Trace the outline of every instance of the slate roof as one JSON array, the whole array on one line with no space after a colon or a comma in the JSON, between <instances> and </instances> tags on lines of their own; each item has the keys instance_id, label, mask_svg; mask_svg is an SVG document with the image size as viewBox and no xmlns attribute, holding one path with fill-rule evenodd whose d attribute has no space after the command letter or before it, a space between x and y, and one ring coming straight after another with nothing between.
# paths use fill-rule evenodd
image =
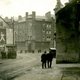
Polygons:
<instances>
[{"instance_id":1,"label":"slate roof","mask_svg":"<svg viewBox=\"0 0 80 80\"><path fill-rule=\"evenodd\" d=\"M50 19L49 19L45 16L35 16L35 20L43 21L41 20L45 19L45 21L50 21ZM18 22L25 22L26 21L26 17L22 17L19 21L18 19ZM51 18L52 16L55 20L55 15L51 15ZM28 18L32 18L32 15L29 15Z\"/></svg>"}]
</instances>

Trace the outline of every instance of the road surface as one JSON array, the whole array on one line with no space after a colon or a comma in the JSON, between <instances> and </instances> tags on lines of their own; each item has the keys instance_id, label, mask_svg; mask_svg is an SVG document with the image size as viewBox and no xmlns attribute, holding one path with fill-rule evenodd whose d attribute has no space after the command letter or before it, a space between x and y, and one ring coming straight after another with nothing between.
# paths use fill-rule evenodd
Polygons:
<instances>
[{"instance_id":1,"label":"road surface","mask_svg":"<svg viewBox=\"0 0 80 80\"><path fill-rule=\"evenodd\" d=\"M0 80L80 80L80 64L56 64L56 60L55 58L53 59L52 68L50 68L42 69L41 64L41 60L40 56L41 58L41 53L30 53L24 54L26 53L21 53L20 55L19 53L17 59L0 59Z\"/></svg>"}]
</instances>

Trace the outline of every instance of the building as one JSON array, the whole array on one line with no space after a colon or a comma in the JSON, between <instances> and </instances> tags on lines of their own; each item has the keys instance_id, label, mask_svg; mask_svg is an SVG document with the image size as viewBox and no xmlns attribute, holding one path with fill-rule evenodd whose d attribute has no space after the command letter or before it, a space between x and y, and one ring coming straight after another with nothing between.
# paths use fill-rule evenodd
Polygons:
<instances>
[{"instance_id":1,"label":"building","mask_svg":"<svg viewBox=\"0 0 80 80\"><path fill-rule=\"evenodd\" d=\"M79 33L80 29L79 31L80 28L78 27L76 27L75 20L76 22L77 8L77 0L71 0L73 1L69 0L71 1L65 5L65 7L60 10L56 13L56 31L57 29L56 33L57 31L56 40L56 44L57 48L56 53L57 54L56 57L57 58L56 61L58 63L75 63L79 62L80 58L79 54L80 56L79 45Z\"/></svg>"},{"instance_id":2,"label":"building","mask_svg":"<svg viewBox=\"0 0 80 80\"><path fill-rule=\"evenodd\" d=\"M5 51L8 51L8 48L11 47L13 48L13 30L10 25L2 17L0 17L0 49L4 48L5 49ZM15 41L14 41L15 42ZM15 43L14 43L15 44Z\"/></svg>"},{"instance_id":3,"label":"building","mask_svg":"<svg viewBox=\"0 0 80 80\"><path fill-rule=\"evenodd\" d=\"M55 21L53 16L52 16L50 12L48 12L44 15L46 16L37 16L35 12L33 10L32 14L28 14L28 12L25 13L25 17L19 16L17 21L15 21L14 26L15 34L15 38L17 46L17 49L19 52L26 51L24 52L28 51L28 52L41 50L41 51L45 50L49 50L50 47L54 47L53 40L54 35L53 37L54 33L53 35L54 31L54 29L53 31L55 24L54 25Z\"/></svg>"}]
</instances>

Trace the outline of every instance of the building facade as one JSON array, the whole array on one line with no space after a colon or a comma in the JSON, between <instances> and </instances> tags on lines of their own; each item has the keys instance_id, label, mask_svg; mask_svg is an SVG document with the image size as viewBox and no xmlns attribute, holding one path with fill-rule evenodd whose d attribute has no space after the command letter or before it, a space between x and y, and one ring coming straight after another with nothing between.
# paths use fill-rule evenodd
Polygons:
<instances>
[{"instance_id":1,"label":"building facade","mask_svg":"<svg viewBox=\"0 0 80 80\"><path fill-rule=\"evenodd\" d=\"M49 50L50 47L54 47L54 44L53 41L54 43L53 39L54 35L53 37L54 29L53 31L55 24L54 26L55 21L53 17L50 12L46 13L45 16L36 16L36 13L35 12L31 12L33 13L29 15L27 11L25 14L25 17L23 17L19 16L17 21L15 21L14 26L15 34L15 38L17 46L17 50L20 52L25 51L23 52L28 52L41 50L41 51L45 50Z\"/></svg>"}]
</instances>

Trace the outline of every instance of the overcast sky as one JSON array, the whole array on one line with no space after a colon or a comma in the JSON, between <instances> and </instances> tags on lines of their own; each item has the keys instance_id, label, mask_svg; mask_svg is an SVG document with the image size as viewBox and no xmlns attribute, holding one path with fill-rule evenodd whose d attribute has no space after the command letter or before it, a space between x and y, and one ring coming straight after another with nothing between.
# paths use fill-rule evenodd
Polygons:
<instances>
[{"instance_id":1,"label":"overcast sky","mask_svg":"<svg viewBox=\"0 0 80 80\"><path fill-rule=\"evenodd\" d=\"M54 10L57 1L55 0L0 0L0 15L3 17L7 17L5 16L11 17L12 16L17 17L18 15L25 16L25 12L29 12L30 15L32 12L33 11L37 12L36 13L36 15L45 15L46 12L51 11L51 14L54 14L53 8ZM67 0L61 0L62 4L66 3L67 2L69 1Z\"/></svg>"}]
</instances>

